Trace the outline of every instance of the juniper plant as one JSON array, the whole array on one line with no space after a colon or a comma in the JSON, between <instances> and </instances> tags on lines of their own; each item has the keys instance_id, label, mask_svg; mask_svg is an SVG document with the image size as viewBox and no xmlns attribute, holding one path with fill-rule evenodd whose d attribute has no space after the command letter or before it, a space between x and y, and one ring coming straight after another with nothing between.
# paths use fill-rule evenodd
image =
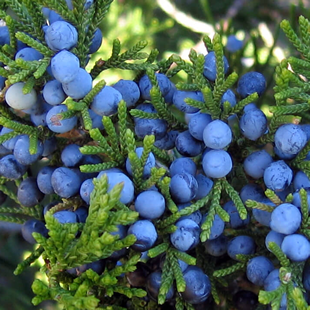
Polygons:
<instances>
[{"instance_id":1,"label":"juniper plant","mask_svg":"<svg viewBox=\"0 0 310 310\"><path fill-rule=\"evenodd\" d=\"M269 242L268 249L263 245L270 226L263 227L254 216L246 228L235 229L228 226L232 216L221 206L230 199L242 221L259 209L267 216L280 204L294 201L292 190L285 195L264 187L263 180L254 180L246 175L242 167L243 161L252 151L273 145L275 132L284 123L302 124L308 121L309 99L308 70L310 66L309 41L310 22L303 16L299 17L300 35L296 34L286 20L280 26L301 56L284 59L276 68L274 93L275 105L269 108L272 113L267 132L254 142L242 136L238 120L246 107L260 97L255 90L233 106L227 101L221 102L226 91L235 87L239 77L236 72L225 73L224 50L221 35L216 34L212 40L205 35L202 39L208 52L214 52L215 58L216 80L212 81L204 77L205 57L192 49L187 62L177 55L158 61L158 51L144 52L147 42L141 41L128 50L123 52L119 39L113 41L110 58L97 60L89 71L93 80L110 69L130 70L135 73L137 83L145 74L150 82L150 101L155 112L142 111L138 105L145 102L141 97L134 107L128 107L124 98L118 102L115 113L101 116L104 130L95 127L90 110L93 100L107 85L102 78L82 99L74 100L68 96L63 103L68 110L53 117L59 122L75 117L79 120L78 125L69 132L59 135L43 124L36 126L24 112L8 107L4 95L11 85L22 82L24 96L34 90L39 94L47 81L52 79L48 68L56 52L49 48L44 35L44 28L52 22L50 17L43 16L44 11L70 23L78 32L78 40L71 52L78 57L81 68L85 68L97 27L108 12L111 0L96 0L89 6L78 0L66 1L42 0L32 1L6 0L1 2L0 18L5 21L9 39L0 49L0 75L7 80L2 90L0 113L0 125L12 130L0 136L0 144L8 142L22 134L29 136L29 155L37 154L39 141L54 140L57 147L46 155L49 165L61 166L60 153L66 144L77 143L83 156L96 155L101 161L94 163L86 160L78 165L77 179L91 176L93 189L90 193L87 220L73 223L60 223L53 214L65 210L77 211L83 208L82 194L63 199L55 194L47 195L44 203L55 201L50 209L43 211L43 202L31 207L22 206L16 194L16 189L24 179L33 174L31 167L26 167L27 172L20 178L10 178L1 170L0 189L9 199L0 206L0 220L22 224L32 217L41 221L48 231L47 237L37 232L31 233L38 245L28 258L17 266L15 274L19 274L41 256L45 261L40 271L47 276L47 284L38 279L34 280L32 287L34 293L33 304L37 305L48 299L56 300L66 309L159 309L164 304L173 309L194 309L195 302L186 298L188 287L180 261L188 265L197 265L211 281L211 292L206 292L203 301L215 309L225 301L229 306L233 297L226 293L230 282L245 271L249 260L255 256L268 256L279 270L279 287L273 291L266 291L260 286L258 298L262 305L271 304L272 309L279 309L283 293L287 298L287 309L309 309L308 305L303 295L306 291L305 280L306 261L298 262L291 260L276 242ZM180 71L186 72L187 80L174 85L178 91L201 93L201 100L185 97L184 104L208 114L213 118L228 122L233 132L233 141L225 149L233 159L233 168L227 176L214 179L212 185L200 199L194 199L181 209L170 191L171 177L169 167L176 158L182 157L176 143L168 150L155 146L156 135L145 135L143 139L135 134L135 122L160 120L167 124L167 134L175 130L180 134L189 129L184 116L164 94L157 73L163 74L171 80L177 79ZM158 235L156 241L146 253L138 252L139 235L129 234L125 236L115 233L119 228L131 225L141 220L134 208L134 198L127 203L120 202L126 187L126 180L110 186L114 173L120 173L132 182L135 197L144 191L155 189L165 198L166 210L161 218L151 221ZM218 258L206 251L217 217L227 224L221 237L225 239L245 235L252 237L256 245L255 253L237 253L235 261L224 254ZM178 229L176 223L184 216L190 217L200 213L203 219L200 224L200 244L186 253L178 250L170 241L170 235ZM310 150L308 141L300 152L285 162L295 171L302 171L310 179L310 165L307 157ZM298 233L310 239L308 195L306 189L299 189L299 195L302 220ZM161 282L156 297L146 290L145 282L148 275L157 268L162 270ZM41 60L14 59L20 42L42 53ZM251 182L265 190L264 199L242 197L241 187ZM144 177L144 170L151 155L156 157L156 165L151 167L149 176ZM100 272L84 267L98 261L104 262L104 270ZM201 170L203 153L192 158L195 165ZM127 159L131 166L131 180L124 173ZM139 272L143 274L138 285L134 278ZM174 293L173 298L166 300L172 286ZM141 156L136 153L137 147L144 147ZM112 256L116 254L120 253L118 261ZM271 155L278 160L272 148Z\"/></svg>"}]
</instances>

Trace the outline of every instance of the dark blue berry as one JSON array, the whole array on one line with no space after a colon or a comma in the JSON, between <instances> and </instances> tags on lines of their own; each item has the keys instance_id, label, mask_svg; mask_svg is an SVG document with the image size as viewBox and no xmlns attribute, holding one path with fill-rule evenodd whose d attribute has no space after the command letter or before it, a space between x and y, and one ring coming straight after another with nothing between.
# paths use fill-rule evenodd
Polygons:
<instances>
[{"instance_id":1,"label":"dark blue berry","mask_svg":"<svg viewBox=\"0 0 310 310\"><path fill-rule=\"evenodd\" d=\"M79 175L71 169L64 167L60 167L54 170L51 178L51 182L54 190L56 194L58 194L60 197L67 198L71 197L78 193L81 184L81 180Z\"/></svg>"},{"instance_id":2,"label":"dark blue berry","mask_svg":"<svg viewBox=\"0 0 310 310\"><path fill-rule=\"evenodd\" d=\"M140 252L145 251L149 249L153 246L157 239L157 233L156 229L154 225L151 221L147 220L139 220L132 224L129 228L127 234L134 234L137 240L136 241L132 246L133 249Z\"/></svg>"},{"instance_id":3,"label":"dark blue berry","mask_svg":"<svg viewBox=\"0 0 310 310\"><path fill-rule=\"evenodd\" d=\"M203 151L204 147L204 146L203 142L199 141L192 137L192 136L188 130L186 130L178 135L175 141L175 146L177 150L181 155L189 157L194 157L198 155Z\"/></svg>"},{"instance_id":4,"label":"dark blue berry","mask_svg":"<svg viewBox=\"0 0 310 310\"><path fill-rule=\"evenodd\" d=\"M175 248L181 251L188 251L196 247L199 243L200 229L199 225L197 223L190 219L181 219L183 220L179 220L176 224L177 230L170 235L170 238L171 242Z\"/></svg>"},{"instance_id":5,"label":"dark blue berry","mask_svg":"<svg viewBox=\"0 0 310 310\"><path fill-rule=\"evenodd\" d=\"M174 175L171 179L170 186L170 192L172 197L176 203L185 203L190 201L194 198L195 198L198 188L198 184L194 176L185 172L178 174Z\"/></svg>"},{"instance_id":6,"label":"dark blue berry","mask_svg":"<svg viewBox=\"0 0 310 310\"><path fill-rule=\"evenodd\" d=\"M47 238L48 236L48 231L44 223L41 221L34 219L29 219L31 220L27 220L22 226L21 230L23 238L28 242L32 244L38 243L37 242L32 235L33 231L34 232L41 234L43 237Z\"/></svg>"},{"instance_id":7,"label":"dark blue berry","mask_svg":"<svg viewBox=\"0 0 310 310\"><path fill-rule=\"evenodd\" d=\"M266 86L266 81L264 77L261 73L257 72L248 72L241 77L238 82L237 91L240 95L243 99L244 98L256 92L260 97L265 90Z\"/></svg>"},{"instance_id":8,"label":"dark blue berry","mask_svg":"<svg viewBox=\"0 0 310 310\"><path fill-rule=\"evenodd\" d=\"M195 266L189 266L185 271L183 275L186 285L185 291L181 293L182 296L185 301L191 304L199 304L206 300L209 296L211 292L211 283L208 277L199 267Z\"/></svg>"}]
</instances>

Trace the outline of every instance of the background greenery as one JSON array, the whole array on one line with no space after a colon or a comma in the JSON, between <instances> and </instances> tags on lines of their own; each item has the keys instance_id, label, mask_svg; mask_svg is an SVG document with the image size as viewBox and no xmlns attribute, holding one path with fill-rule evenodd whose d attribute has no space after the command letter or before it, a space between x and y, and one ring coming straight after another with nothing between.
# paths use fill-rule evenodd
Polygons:
<instances>
[{"instance_id":1,"label":"background greenery","mask_svg":"<svg viewBox=\"0 0 310 310\"><path fill-rule=\"evenodd\" d=\"M102 23L103 41L100 50L92 56L90 64L98 58L106 59L110 56L112 42L116 37L122 42L122 49L126 50L140 40L147 40L149 43L147 51L156 47L159 51L159 59L168 57L175 52L186 59L190 48L194 48L200 53L206 53L200 40L203 34L213 35L214 31L220 32L223 36L224 42L227 35L232 33L237 34L238 38L245 40L245 45L242 51L235 54L227 54L230 65L230 70L234 70L240 75L246 71L255 70L264 74L268 82L268 89L264 96L260 98L260 104L268 117L268 106L273 105L273 75L275 67L283 57L292 54L289 43L279 28L279 24L282 19L289 19L292 25L296 25L300 13L309 19L310 15L309 5L306 5L307 1L265 0L177 0L173 1L165 0L114 0L109 13ZM59 307L51 302L42 304L38 307L32 307L31 302L32 295L31 286L34 276L42 279L43 275L38 272L39 264L30 268L21 275L16 277L12 274L16 266L27 254L33 247L27 244L20 235L18 226L0 226L0 310L30 310L34 309L55 310ZM132 78L129 72L118 70L104 71L102 78L106 80L109 85L122 78ZM178 78L183 79L182 75Z\"/></svg>"}]
</instances>

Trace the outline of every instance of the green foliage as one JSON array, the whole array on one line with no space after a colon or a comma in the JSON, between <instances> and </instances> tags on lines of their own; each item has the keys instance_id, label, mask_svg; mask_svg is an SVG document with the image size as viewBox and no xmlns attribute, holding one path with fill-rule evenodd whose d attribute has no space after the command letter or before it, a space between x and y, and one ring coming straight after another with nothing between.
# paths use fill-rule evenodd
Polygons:
<instances>
[{"instance_id":1,"label":"green foliage","mask_svg":"<svg viewBox=\"0 0 310 310\"><path fill-rule=\"evenodd\" d=\"M127 225L137 220L138 213L130 210L118 210L116 206L120 196L123 185L119 184L108 192L108 180L106 174L101 178L93 181L95 189L91 196L91 201L89 209L89 214L85 224L81 227L77 224L61 224L53 217L53 213L58 210L57 206L49 210L45 216L46 225L49 231L49 238L47 239L37 233L33 234L40 245L41 243L41 248L32 254L16 271L17 273L34 259L41 255L48 257L49 261L48 271L48 276L50 284L50 289L37 279L34 283L32 288L37 295L33 301L35 305L45 299L56 299L70 310L73 306L79 309L95 309L99 303L98 296L100 295L89 296L88 291L92 286L97 286L97 292L104 295L103 290L110 298L115 292L129 296L144 296L143 290L135 289L130 289L121 285L116 285L118 276L123 272L132 271L132 266L138 262L132 258L116 272L111 270L99 277L95 272L89 271L80 278L78 278L72 282L70 290L62 289L59 284L62 282L62 275L64 271L73 268L110 256L114 252L120 250L133 244L136 240L133 235L129 235L122 240L118 240L119 236L114 236L110 234L118 224ZM79 230L81 235L78 239L74 238Z\"/></svg>"}]
</instances>

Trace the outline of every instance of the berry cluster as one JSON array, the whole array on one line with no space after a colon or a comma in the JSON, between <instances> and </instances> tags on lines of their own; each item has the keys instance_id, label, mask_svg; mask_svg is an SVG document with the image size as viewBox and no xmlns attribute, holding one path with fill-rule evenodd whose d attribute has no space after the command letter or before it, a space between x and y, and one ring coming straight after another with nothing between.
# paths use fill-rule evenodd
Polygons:
<instances>
[{"instance_id":1,"label":"berry cluster","mask_svg":"<svg viewBox=\"0 0 310 310\"><path fill-rule=\"evenodd\" d=\"M0 139L1 213L23 214L28 217L12 217L5 215L0 218L22 223L22 234L27 242L41 245L25 263L17 268L16 274L42 254L46 263L45 269L50 281L50 288L37 279L34 283L35 305L48 298L60 299L67 309L101 309L112 304L120 308L139 309L152 303L164 304L173 309L193 308L221 302L220 284L226 284L224 278L242 269L248 282L260 289L259 302L288 308L294 286L309 291L310 271L306 262L310 255L308 220L310 196L310 183L308 166L310 130L309 125L283 118L275 118L270 121L254 101L264 94L267 82L261 73L252 71L240 76L230 72L228 59L224 56L220 35L215 35L213 41L205 37L206 55L198 55L193 49L190 54L191 63L187 63L176 55L157 63L151 54L143 64L126 62L143 59L142 44L120 55L119 41L114 41L112 56L108 61L99 60L88 73L85 68L90 56L99 49L103 37L97 25L105 12L99 5L109 5L108 1L85 1L77 9L77 1L66 1L67 6L35 7L44 13L43 23L33 31L19 32L12 38L12 29L19 24L10 17L0 31L2 46L0 56L3 66L0 71L4 100L0 109ZM93 80L110 66L138 71L135 80L121 80L110 86L101 81L95 86ZM258 303L257 289L236 291L230 300L237 309L255 309ZM224 53L235 53L242 48L242 42L230 35ZM180 69L188 74L189 83L173 83ZM88 24L81 11L98 22ZM299 276L291 274L299 268ZM13 53L8 44L16 48Z\"/></svg>"}]
</instances>

